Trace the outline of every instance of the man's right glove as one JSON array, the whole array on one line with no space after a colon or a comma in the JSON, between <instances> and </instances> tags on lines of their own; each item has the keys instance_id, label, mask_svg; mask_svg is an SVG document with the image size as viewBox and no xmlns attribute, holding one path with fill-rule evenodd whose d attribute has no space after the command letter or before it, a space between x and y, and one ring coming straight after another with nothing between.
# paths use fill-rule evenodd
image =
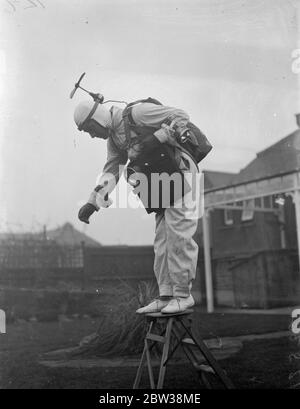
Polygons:
<instances>
[{"instance_id":1,"label":"man's right glove","mask_svg":"<svg viewBox=\"0 0 300 409\"><path fill-rule=\"evenodd\" d=\"M87 224L89 224L89 218L94 212L99 210L94 205L90 203L85 203L80 209L78 215L79 220Z\"/></svg>"},{"instance_id":2,"label":"man's right glove","mask_svg":"<svg viewBox=\"0 0 300 409\"><path fill-rule=\"evenodd\" d=\"M89 224L89 218L94 212L99 210L100 206L105 208L110 206L112 204L112 200L108 197L108 193L105 193L104 196L98 193L108 184L105 181L103 185L97 185L90 195L90 196L87 203L80 208L78 215L79 220L87 224Z\"/></svg>"}]
</instances>

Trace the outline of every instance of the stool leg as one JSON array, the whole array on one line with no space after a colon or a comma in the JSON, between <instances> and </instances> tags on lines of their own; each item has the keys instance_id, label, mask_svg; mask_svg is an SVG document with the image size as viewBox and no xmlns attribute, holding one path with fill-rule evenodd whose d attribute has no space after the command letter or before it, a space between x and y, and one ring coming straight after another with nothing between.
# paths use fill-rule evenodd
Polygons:
<instances>
[{"instance_id":1,"label":"stool leg","mask_svg":"<svg viewBox=\"0 0 300 409\"><path fill-rule=\"evenodd\" d=\"M199 374L197 367L198 360L194 353L194 351L189 346L182 343L181 345L184 352L186 356L190 362L197 371L198 374L200 379L206 388L211 389L211 386L208 379L207 378L203 373ZM173 332L178 341L182 341L183 336L180 336L180 332L178 326L177 328L176 323L174 323L173 330Z\"/></svg>"},{"instance_id":2,"label":"stool leg","mask_svg":"<svg viewBox=\"0 0 300 409\"><path fill-rule=\"evenodd\" d=\"M164 381L165 374L166 368L166 362L168 358L168 355L170 344L172 329L173 322L173 318L171 316L168 321L166 331L165 341L161 360L159 376L157 385L157 389L162 389Z\"/></svg>"},{"instance_id":3,"label":"stool leg","mask_svg":"<svg viewBox=\"0 0 300 409\"><path fill-rule=\"evenodd\" d=\"M143 353L142 354L139 365L136 376L133 387L133 389L137 389L139 386L141 377L144 364L144 363L146 356L146 345L144 345Z\"/></svg>"},{"instance_id":4,"label":"stool leg","mask_svg":"<svg viewBox=\"0 0 300 409\"><path fill-rule=\"evenodd\" d=\"M155 389L155 385L153 373L151 359L148 343L146 338L145 340L145 347L147 363L149 377L151 389Z\"/></svg>"},{"instance_id":5,"label":"stool leg","mask_svg":"<svg viewBox=\"0 0 300 409\"><path fill-rule=\"evenodd\" d=\"M139 386L142 373L144 364L146 357L148 346L145 339L144 347L140 361L136 376L133 387L133 389L137 389ZM153 321L151 321L148 329L147 333L150 333L153 325Z\"/></svg>"},{"instance_id":6,"label":"stool leg","mask_svg":"<svg viewBox=\"0 0 300 409\"><path fill-rule=\"evenodd\" d=\"M208 348L203 341L199 339L198 342L195 338L192 333L190 329L186 327L182 321L180 321L181 324L185 329L191 338L194 342L194 344L198 347L199 351L203 354L207 361L214 370L216 375L217 375L224 385L226 387L229 389L234 389L234 387L231 381L211 353Z\"/></svg>"}]
</instances>

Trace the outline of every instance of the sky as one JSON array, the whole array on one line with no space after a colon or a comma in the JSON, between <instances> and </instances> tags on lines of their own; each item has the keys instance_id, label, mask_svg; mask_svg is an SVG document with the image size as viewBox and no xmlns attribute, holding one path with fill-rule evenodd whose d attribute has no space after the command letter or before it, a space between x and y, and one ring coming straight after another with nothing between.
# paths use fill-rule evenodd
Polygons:
<instances>
[{"instance_id":1,"label":"sky","mask_svg":"<svg viewBox=\"0 0 300 409\"><path fill-rule=\"evenodd\" d=\"M237 172L255 157L257 153L297 129L294 114L300 111L298 74L292 71L292 51L300 48L297 18L299 0L73 0L0 0L0 153L1 157L0 178L0 231L38 231L45 225L50 229L69 221L78 229L105 244L151 244L154 236L154 217L146 213L144 209L102 209L92 217L90 225L84 225L77 220L78 209L87 199L106 160L106 141L92 140L86 134L78 132L73 121L75 104L88 97L78 90L72 101L68 96L81 73L87 72L82 85L90 90L101 93L108 99L131 101L150 96L161 100L164 104L184 109L210 140L214 149L201 164L202 169Z\"/></svg>"}]
</instances>

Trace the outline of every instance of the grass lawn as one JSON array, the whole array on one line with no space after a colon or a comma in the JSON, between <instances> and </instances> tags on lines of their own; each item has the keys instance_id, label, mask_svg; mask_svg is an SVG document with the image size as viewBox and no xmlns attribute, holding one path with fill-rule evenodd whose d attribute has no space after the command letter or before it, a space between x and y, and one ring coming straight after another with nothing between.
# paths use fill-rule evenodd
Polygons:
<instances>
[{"instance_id":1,"label":"grass lawn","mask_svg":"<svg viewBox=\"0 0 300 409\"><path fill-rule=\"evenodd\" d=\"M9 324L7 328L7 334L0 334L0 388L99 388L131 388L137 368L102 368L84 369L62 368L48 368L41 366L38 362L42 353L53 350L77 345L84 336L94 332L97 327L97 319L82 319L69 322L30 323L26 322ZM296 383L296 376L292 380L288 379L298 368L294 359L291 363L289 358L292 353L299 352L300 346L288 336L284 338L246 342L239 353L220 362L238 388L286 388ZM288 330L290 323L290 317L281 315L201 314L197 310L194 319L196 331L200 331L204 338L219 336L229 336L280 331ZM193 369L186 365L172 365L168 367L165 384L165 388L185 388L194 389L198 387L198 378Z\"/></svg>"},{"instance_id":2,"label":"grass lawn","mask_svg":"<svg viewBox=\"0 0 300 409\"><path fill-rule=\"evenodd\" d=\"M196 333L199 332L203 338L213 338L219 336L229 336L229 337L241 335L254 334L260 334L281 331L288 331L291 324L291 318L286 315L267 315L249 314L247 313L243 314L215 313L211 314L203 313L203 310L196 306L193 321L193 326Z\"/></svg>"}]
</instances>

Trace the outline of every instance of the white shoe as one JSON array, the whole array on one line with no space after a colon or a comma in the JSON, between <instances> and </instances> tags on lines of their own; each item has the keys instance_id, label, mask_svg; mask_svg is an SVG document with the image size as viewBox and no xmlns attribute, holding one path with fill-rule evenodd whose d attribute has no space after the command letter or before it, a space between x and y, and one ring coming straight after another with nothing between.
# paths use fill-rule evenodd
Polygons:
<instances>
[{"instance_id":1,"label":"white shoe","mask_svg":"<svg viewBox=\"0 0 300 409\"><path fill-rule=\"evenodd\" d=\"M169 302L167 306L161 309L161 312L166 314L182 312L194 306L195 302L191 294L189 297L178 297L174 298L170 301Z\"/></svg>"},{"instance_id":2,"label":"white shoe","mask_svg":"<svg viewBox=\"0 0 300 409\"><path fill-rule=\"evenodd\" d=\"M135 311L139 314L147 313L151 313L160 312L162 308L166 307L170 301L171 300L162 300L159 298L156 299L151 302L151 303L146 306L142 307Z\"/></svg>"}]
</instances>

